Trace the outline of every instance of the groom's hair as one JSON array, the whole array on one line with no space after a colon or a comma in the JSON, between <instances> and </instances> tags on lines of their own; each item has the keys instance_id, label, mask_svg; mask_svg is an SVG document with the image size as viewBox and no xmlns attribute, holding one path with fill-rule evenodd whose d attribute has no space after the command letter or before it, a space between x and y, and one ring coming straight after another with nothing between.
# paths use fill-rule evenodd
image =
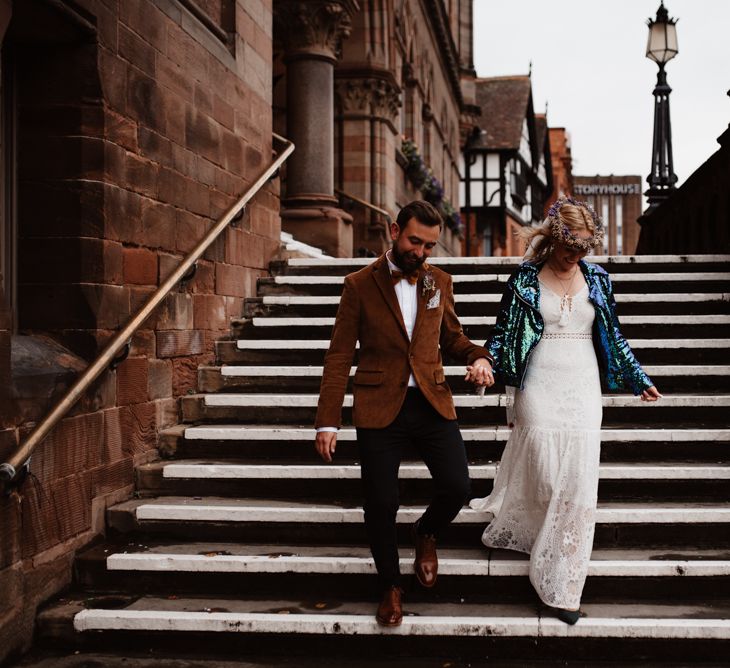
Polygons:
<instances>
[{"instance_id":1,"label":"groom's hair","mask_svg":"<svg viewBox=\"0 0 730 668\"><path fill-rule=\"evenodd\" d=\"M419 222L430 227L437 226L442 227L443 220L437 209L429 203L423 200L415 200L403 207L398 214L396 222L401 230L405 229L409 221L414 218Z\"/></svg>"}]
</instances>

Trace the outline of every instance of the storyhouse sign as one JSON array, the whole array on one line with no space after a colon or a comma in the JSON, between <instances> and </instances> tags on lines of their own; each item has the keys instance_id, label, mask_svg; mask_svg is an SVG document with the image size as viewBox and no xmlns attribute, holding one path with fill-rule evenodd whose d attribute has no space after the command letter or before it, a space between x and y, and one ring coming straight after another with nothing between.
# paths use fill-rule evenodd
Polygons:
<instances>
[{"instance_id":1,"label":"storyhouse sign","mask_svg":"<svg viewBox=\"0 0 730 668\"><path fill-rule=\"evenodd\" d=\"M589 195L626 195L641 194L641 183L614 183L610 184L604 183L583 183L574 185L574 194L586 196Z\"/></svg>"}]
</instances>

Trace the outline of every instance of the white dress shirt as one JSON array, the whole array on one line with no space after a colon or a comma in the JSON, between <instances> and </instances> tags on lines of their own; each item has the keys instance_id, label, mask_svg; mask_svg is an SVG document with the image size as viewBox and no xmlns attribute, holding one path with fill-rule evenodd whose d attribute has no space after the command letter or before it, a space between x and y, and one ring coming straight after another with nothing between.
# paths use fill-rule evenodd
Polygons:
<instances>
[{"instance_id":1,"label":"white dress shirt","mask_svg":"<svg viewBox=\"0 0 730 668\"><path fill-rule=\"evenodd\" d=\"M408 336L411 340L416 320L418 302L417 297L417 284L411 284L407 279L402 278L394 287ZM401 271L399 267L392 262L390 258L390 251L386 255L391 273L392 271ZM408 384L409 387L418 387L413 374L410 374Z\"/></svg>"},{"instance_id":2,"label":"white dress shirt","mask_svg":"<svg viewBox=\"0 0 730 668\"><path fill-rule=\"evenodd\" d=\"M412 337L416 319L418 302L417 295L417 284L412 284L404 277L394 285L396 295L409 339L413 338ZM401 269L391 261L390 254L388 250L386 257L390 271L401 271ZM413 374L409 374L408 387L418 387ZM335 432L339 430L334 427L319 427L316 432L331 431Z\"/></svg>"}]
</instances>

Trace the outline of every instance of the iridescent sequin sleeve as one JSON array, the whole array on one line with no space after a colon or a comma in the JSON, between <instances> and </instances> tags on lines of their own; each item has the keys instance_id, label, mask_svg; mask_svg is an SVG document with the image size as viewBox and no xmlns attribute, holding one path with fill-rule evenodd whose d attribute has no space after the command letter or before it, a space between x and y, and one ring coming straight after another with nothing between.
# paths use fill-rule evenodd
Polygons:
<instances>
[{"instance_id":1,"label":"iridescent sequin sleeve","mask_svg":"<svg viewBox=\"0 0 730 668\"><path fill-rule=\"evenodd\" d=\"M505 344L506 330L509 325L511 308L514 297L510 279L502 297L499 311L497 316L495 325L488 339L485 344L488 352L492 358L492 366L496 377L501 377L503 365L503 355Z\"/></svg>"},{"instance_id":2,"label":"iridescent sequin sleeve","mask_svg":"<svg viewBox=\"0 0 730 668\"><path fill-rule=\"evenodd\" d=\"M625 385L637 396L654 384L641 367L630 346L622 334L618 317L616 313L616 304L612 284L608 275L603 273L602 279L607 297L607 302L612 336L608 337L609 353L616 361L621 371Z\"/></svg>"}]
</instances>

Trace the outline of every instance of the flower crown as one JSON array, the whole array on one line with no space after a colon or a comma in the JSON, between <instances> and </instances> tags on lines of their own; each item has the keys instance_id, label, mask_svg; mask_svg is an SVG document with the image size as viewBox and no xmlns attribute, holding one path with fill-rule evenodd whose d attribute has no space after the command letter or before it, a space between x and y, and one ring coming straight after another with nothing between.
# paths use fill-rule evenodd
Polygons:
<instances>
[{"instance_id":1,"label":"flower crown","mask_svg":"<svg viewBox=\"0 0 730 668\"><path fill-rule=\"evenodd\" d=\"M548 211L547 217L550 224L552 237L570 247L582 251L589 252L602 244L604 233L604 228L602 220L591 206L585 202L581 202L569 196L565 196L558 199L553 203ZM594 224L594 235L587 239L583 239L573 234L564 222L560 219L559 212L564 204L569 204L583 208L589 212Z\"/></svg>"}]
</instances>

